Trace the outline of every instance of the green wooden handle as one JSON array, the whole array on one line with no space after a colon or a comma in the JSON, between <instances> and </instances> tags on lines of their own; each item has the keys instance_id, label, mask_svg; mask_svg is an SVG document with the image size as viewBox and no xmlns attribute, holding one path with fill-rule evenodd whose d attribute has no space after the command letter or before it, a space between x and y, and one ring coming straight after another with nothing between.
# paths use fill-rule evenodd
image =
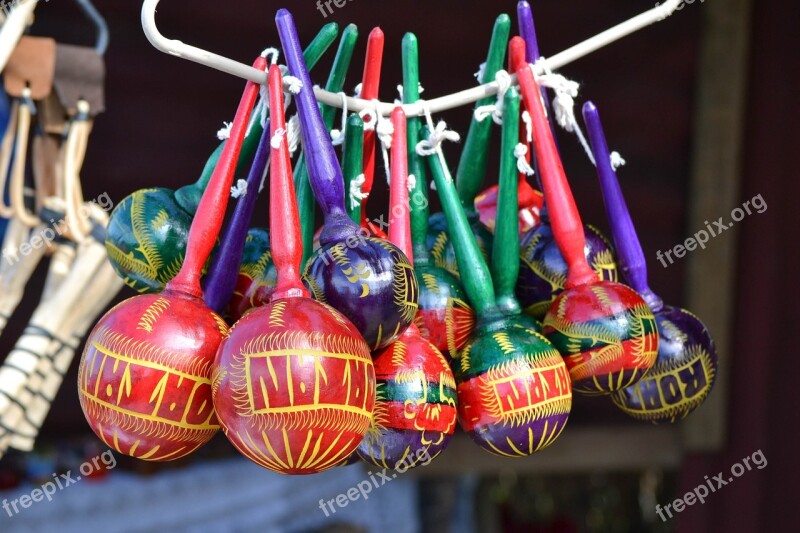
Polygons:
<instances>
[{"instance_id":1,"label":"green wooden handle","mask_svg":"<svg viewBox=\"0 0 800 533\"><path fill-rule=\"evenodd\" d=\"M361 199L352 197L351 192L352 182L357 178L363 174L363 140L364 124L359 114L353 113L348 118L346 125L346 131L343 149L343 172L345 183L346 207L351 220L357 224L360 224L361 218Z\"/></svg>"},{"instance_id":2,"label":"green wooden handle","mask_svg":"<svg viewBox=\"0 0 800 533\"><path fill-rule=\"evenodd\" d=\"M492 254L492 275L497 298L497 305L505 314L519 314L520 307L515 295L515 288L519 273L519 256L518 181L516 160L514 152L519 139L520 107L520 94L513 86L506 94L504 100L504 112L502 133L501 156L495 231Z\"/></svg>"},{"instance_id":3,"label":"green wooden handle","mask_svg":"<svg viewBox=\"0 0 800 533\"><path fill-rule=\"evenodd\" d=\"M493 121L489 118L479 121L473 116L467 136L457 171L456 180L458 193L462 204L468 215L473 216L477 213L474 206L475 198L481 189L487 171L489 143ZM502 14L496 20L490 46L483 78L479 82L484 83L493 81L497 72L503 68L505 61L507 46L509 40L511 21L508 15ZM476 109L481 106L493 104L496 100L493 96L476 102Z\"/></svg>"},{"instance_id":4,"label":"green wooden handle","mask_svg":"<svg viewBox=\"0 0 800 533\"><path fill-rule=\"evenodd\" d=\"M426 170L421 157L416 153L416 147L420 140L420 131L422 124L418 117L409 117L407 121L408 163L409 173L415 176L416 181L415 186L410 195L410 211L413 247L413 253L416 265L428 264L429 259L429 253L426 242L426 238L428 233L429 205ZM407 104L415 103L420 99L419 84L419 60L418 41L416 35L408 32L404 37L402 43L403 85L403 102Z\"/></svg>"},{"instance_id":5,"label":"green wooden handle","mask_svg":"<svg viewBox=\"0 0 800 533\"><path fill-rule=\"evenodd\" d=\"M494 289L489 269L477 244L465 212L459 199L452 177L444 159L439 153L428 157L431 170L448 224L450 237L453 242L457 261L461 275L461 281L476 313L482 318L488 317L496 310ZM422 130L427 135L427 127Z\"/></svg>"},{"instance_id":6,"label":"green wooden handle","mask_svg":"<svg viewBox=\"0 0 800 533\"><path fill-rule=\"evenodd\" d=\"M303 248L302 264L305 264L313 251L313 240L315 228L315 220L316 202L311 188L304 154L301 153L296 164L294 172L295 187L302 232ZM355 25L351 24L344 29L330 75L326 84L326 90L337 93L342 91L358 37L358 30ZM337 109L326 105L321 105L321 113L326 127L329 131L333 126L336 117Z\"/></svg>"}]
</instances>

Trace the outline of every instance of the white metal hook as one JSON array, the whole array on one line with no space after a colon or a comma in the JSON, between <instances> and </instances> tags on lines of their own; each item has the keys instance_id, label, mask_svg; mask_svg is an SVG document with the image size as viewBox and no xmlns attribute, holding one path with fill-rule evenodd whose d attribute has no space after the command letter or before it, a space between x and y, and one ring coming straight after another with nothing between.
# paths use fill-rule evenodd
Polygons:
<instances>
[{"instance_id":1,"label":"white metal hook","mask_svg":"<svg viewBox=\"0 0 800 533\"><path fill-rule=\"evenodd\" d=\"M159 31L155 21L155 10L161 0L144 0L141 17L145 35L155 48L165 53L205 65L220 71L263 85L267 83L267 77L265 73L239 62L163 36ZM613 27L549 58L548 65L551 69L558 69L643 28L663 20L675 12L683 0L668 0L662 4ZM492 82L456 93L425 101L431 113L438 113L461 106L470 105L479 100L496 95L498 91L498 82ZM340 95L315 87L315 95L318 101L327 105L342 108L342 99ZM372 101L347 97L347 107L354 112L360 112L366 109L374 109L375 105ZM401 106L408 117L424 116L424 110L420 102ZM392 103L381 103L377 106L382 116L389 116L396 106ZM541 65L535 69L537 74L542 74ZM512 83L516 84L516 74L512 78Z\"/></svg>"}]
</instances>

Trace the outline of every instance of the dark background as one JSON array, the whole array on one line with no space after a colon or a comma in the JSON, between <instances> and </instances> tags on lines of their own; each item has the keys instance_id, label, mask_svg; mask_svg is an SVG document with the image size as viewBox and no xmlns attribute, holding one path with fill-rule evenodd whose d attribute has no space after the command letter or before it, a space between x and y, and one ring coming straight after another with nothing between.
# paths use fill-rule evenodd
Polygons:
<instances>
[{"instance_id":1,"label":"dark background","mask_svg":"<svg viewBox=\"0 0 800 533\"><path fill-rule=\"evenodd\" d=\"M800 18L795 2L768 0L756 3L751 20L752 40L742 201L762 193L770 209L738 228L737 295L735 353L725 354L731 370L728 445L719 453L686 457L682 474L688 491L707 473L721 471L761 446L771 467L743 478L703 506L691 508L681 515L681 529L742 531L783 529L793 510L794 476L799 474L793 416L797 400L792 382L799 371L793 334L797 326L797 283L792 281L798 265L794 212L798 106L793 90L797 85L796 45L792 37ZM619 174L651 267L651 285L671 304L684 302L684 269L680 262L665 270L655 261L656 250L667 250L696 230L685 225L699 46L704 10L698 1L662 22L567 66L560 72L582 83L580 103L590 97L601 110L611 148L620 151L628 163ZM92 199L105 192L117 203L133 190L154 186L176 188L196 180L208 155L217 146L216 131L233 116L244 82L205 67L162 54L149 45L139 25L139 1L97 0L96 4L111 26L111 43L107 56L107 111L97 119L83 173L85 196ZM361 35L346 87L350 92L361 76L366 35L375 24L383 27L386 37L381 100L393 100L400 79L400 41L405 31L414 31L420 39L423 96L431 98L474 85L473 73L484 59L494 19L503 8L513 16L515 2L354 0L324 19L311 0L295 0L291 5L303 42L308 42L325 22L357 23ZM279 45L273 21L275 11L288 3L248 0L229 2L163 0L156 17L163 34L249 64L266 47ZM558 2L545 0L534 3L540 46L546 57L653 6L650 1L612 0ZM585 221L607 229L595 173L573 137L560 135L565 166ZM66 43L92 44L94 31L71 1L60 0L40 4L32 34L52 36ZM78 405L74 379L68 377L44 429L43 439L88 431ZM579 399L572 419L578 423L630 423L607 403ZM26 298L0 341L4 353L21 331L38 298ZM379 167L369 214L383 214L388 196ZM443 114L453 129L465 134L471 112L464 108ZM333 54L332 48L311 77L324 84ZM259 205L256 224L266 225L267 198ZM458 150L451 150L450 165L455 167Z\"/></svg>"}]
</instances>

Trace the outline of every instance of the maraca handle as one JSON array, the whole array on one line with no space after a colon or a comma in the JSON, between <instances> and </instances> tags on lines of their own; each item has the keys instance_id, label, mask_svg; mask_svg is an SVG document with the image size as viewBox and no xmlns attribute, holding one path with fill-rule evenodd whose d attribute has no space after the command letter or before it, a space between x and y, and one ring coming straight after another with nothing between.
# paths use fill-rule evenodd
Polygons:
<instances>
[{"instance_id":1,"label":"maraca handle","mask_svg":"<svg viewBox=\"0 0 800 533\"><path fill-rule=\"evenodd\" d=\"M532 64L537 62L541 56L536 33L532 9L528 1L520 0L517 7L520 36L523 39L526 46L526 53L525 51L526 62ZM515 68L515 72L519 69Z\"/></svg>"},{"instance_id":2,"label":"maraca handle","mask_svg":"<svg viewBox=\"0 0 800 533\"><path fill-rule=\"evenodd\" d=\"M204 282L204 300L209 307L219 314L225 309L233 294L249 227L255 207L260 184L265 172L270 152L270 139L269 124L265 127L247 179L247 191L244 197L238 200L235 210L227 227L209 273Z\"/></svg>"},{"instance_id":3,"label":"maraca handle","mask_svg":"<svg viewBox=\"0 0 800 533\"><path fill-rule=\"evenodd\" d=\"M519 249L519 218L518 181L516 160L514 152L519 136L520 97L518 91L512 87L506 94L504 100L504 115L502 133L500 174L499 179L495 233L492 255L492 274L498 307L507 313L520 313L520 308L515 293L520 268Z\"/></svg>"},{"instance_id":4,"label":"maraca handle","mask_svg":"<svg viewBox=\"0 0 800 533\"><path fill-rule=\"evenodd\" d=\"M305 157L312 188L325 217L326 229L347 227L352 224L345 210L345 198L342 171L323 121L313 90L313 85L301 54L298 36L292 15L286 9L280 9L276 16L276 22L289 70L303 84L296 98L296 102L300 119ZM346 236L354 234L358 228L353 228Z\"/></svg>"},{"instance_id":5,"label":"maraca handle","mask_svg":"<svg viewBox=\"0 0 800 533\"><path fill-rule=\"evenodd\" d=\"M203 266L211 252L221 229L230 193L230 189L251 113L259 92L259 85L248 81L231 129L230 137L224 148L211 180L200 202L189 233L185 260L177 276L167 284L167 289L179 291L197 297L203 296L200 281ZM267 63L265 58L259 57L252 66L258 70L264 70Z\"/></svg>"},{"instance_id":6,"label":"maraca handle","mask_svg":"<svg viewBox=\"0 0 800 533\"><path fill-rule=\"evenodd\" d=\"M518 36L514 36L509 43L509 60L510 72L516 72L527 64L526 55L526 43L524 39ZM523 197L529 197L534 194L533 189L528 182L527 175L523 172L518 172L518 204ZM529 148L527 128L525 122L519 121L519 142ZM530 164L533 158L530 149L526 155L526 161ZM526 4L528 2L520 2Z\"/></svg>"},{"instance_id":7,"label":"maraca handle","mask_svg":"<svg viewBox=\"0 0 800 533\"><path fill-rule=\"evenodd\" d=\"M461 281L476 313L481 317L489 315L491 311L495 309L495 294L489 269L476 241L466 214L461 203L449 170L440 154L435 154L427 157L438 193L447 221L451 238L454 244L456 258L461 276Z\"/></svg>"},{"instance_id":8,"label":"maraca handle","mask_svg":"<svg viewBox=\"0 0 800 533\"><path fill-rule=\"evenodd\" d=\"M364 126L363 121L357 113L352 113L348 119L346 125L345 139L343 147L343 169L346 191L348 192L347 209L351 219L355 223L360 223L362 210L361 199L353 197L351 189L353 181L363 175L364 131Z\"/></svg>"},{"instance_id":9,"label":"maraca handle","mask_svg":"<svg viewBox=\"0 0 800 533\"><path fill-rule=\"evenodd\" d=\"M271 250L277 273L277 283L272 298L277 300L289 297L310 297L300 278L300 267L302 256L302 245L299 218L292 176L291 161L288 146L288 137L285 124L282 76L278 65L271 65L268 76L270 100L270 107L273 115L271 123L271 147L270 220Z\"/></svg>"},{"instance_id":10,"label":"maraca handle","mask_svg":"<svg viewBox=\"0 0 800 533\"><path fill-rule=\"evenodd\" d=\"M473 115L457 171L456 178L457 190L463 206L471 214L475 212L474 201L480 190L487 171L488 161L488 145L493 122L488 118L478 121ZM484 83L491 82L504 65L507 45L509 39L511 22L508 15L502 14L496 19L483 77L479 82ZM476 102L476 108L481 106L490 105L496 100L493 96Z\"/></svg>"},{"instance_id":11,"label":"maraca handle","mask_svg":"<svg viewBox=\"0 0 800 533\"><path fill-rule=\"evenodd\" d=\"M413 243L413 254L418 265L428 262L429 253L426 242L429 225L429 204L425 166L421 158L416 152L416 147L420 140L421 120L417 117L407 118L407 128L408 160L409 172L415 176L415 187L412 193L413 199L409 207L410 211L412 237ZM402 43L403 83L403 101L407 104L415 103L420 99L419 84L419 54L417 37L412 33L407 33L404 37Z\"/></svg>"},{"instance_id":12,"label":"maraca handle","mask_svg":"<svg viewBox=\"0 0 800 533\"><path fill-rule=\"evenodd\" d=\"M599 278L589 265L584 254L585 240L583 225L579 214L562 165L545 112L540 89L531 69L526 66L518 71L518 79L526 106L532 118L535 148L540 169L546 203L553 208L550 215L556 241L569 269L566 286L568 288L596 282Z\"/></svg>"},{"instance_id":13,"label":"maraca handle","mask_svg":"<svg viewBox=\"0 0 800 533\"><path fill-rule=\"evenodd\" d=\"M377 26L370 33L368 39L365 60L365 64L362 79L361 98L365 100L372 100L378 98L379 92L384 46L384 32ZM361 192L368 196L371 192L373 187L376 161L376 133L374 129L364 132L363 167L365 181ZM365 197L362 201L362 226L366 226L366 203L369 198Z\"/></svg>"},{"instance_id":14,"label":"maraca handle","mask_svg":"<svg viewBox=\"0 0 800 533\"><path fill-rule=\"evenodd\" d=\"M610 153L597 107L591 102L585 102L583 109L583 114L595 159L604 201L621 270L625 279L633 289L641 295L655 312L663 308L663 301L649 288L645 256L616 174L611 164Z\"/></svg>"},{"instance_id":15,"label":"maraca handle","mask_svg":"<svg viewBox=\"0 0 800 533\"><path fill-rule=\"evenodd\" d=\"M389 240L397 246L408 258L413 266L414 262L409 212L407 132L406 116L401 107L397 107L392 112L391 119L394 130L391 151L390 215Z\"/></svg>"},{"instance_id":16,"label":"maraca handle","mask_svg":"<svg viewBox=\"0 0 800 533\"><path fill-rule=\"evenodd\" d=\"M313 252L313 240L315 229L315 217L316 203L309 180L308 172L305 160L305 156L302 152L297 161L294 174L295 188L302 231L303 241L303 265ZM329 77L326 86L326 90L335 93L342 91L358 37L358 31L356 25L350 24L344 29ZM330 131L336 118L337 108L321 104L321 112L326 129Z\"/></svg>"}]
</instances>

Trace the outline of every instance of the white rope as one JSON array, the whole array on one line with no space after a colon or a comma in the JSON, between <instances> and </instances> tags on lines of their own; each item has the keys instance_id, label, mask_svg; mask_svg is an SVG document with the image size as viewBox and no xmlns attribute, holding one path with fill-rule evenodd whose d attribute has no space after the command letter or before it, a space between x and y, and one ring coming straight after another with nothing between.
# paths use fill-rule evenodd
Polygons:
<instances>
[{"instance_id":1,"label":"white rope","mask_svg":"<svg viewBox=\"0 0 800 533\"><path fill-rule=\"evenodd\" d=\"M477 107L474 112L475 119L481 122L490 116L497 125L502 125L504 106L504 99L506 94L512 85L512 80L510 74L504 70L499 70L495 76L495 80L498 85L498 90L496 103Z\"/></svg>"},{"instance_id":2,"label":"white rope","mask_svg":"<svg viewBox=\"0 0 800 533\"><path fill-rule=\"evenodd\" d=\"M222 141L229 139L231 134L232 122L223 122L224 127L219 130L216 135L219 140Z\"/></svg>"},{"instance_id":3,"label":"white rope","mask_svg":"<svg viewBox=\"0 0 800 533\"><path fill-rule=\"evenodd\" d=\"M299 117L298 115L294 115L287 121L288 139L289 151L292 156L295 153L299 147L301 140L301 131Z\"/></svg>"},{"instance_id":4,"label":"white rope","mask_svg":"<svg viewBox=\"0 0 800 533\"><path fill-rule=\"evenodd\" d=\"M300 79L293 76L288 75L283 77L284 84L288 85L288 89L291 94L295 95L299 94L303 87L303 83Z\"/></svg>"},{"instance_id":5,"label":"white rope","mask_svg":"<svg viewBox=\"0 0 800 533\"><path fill-rule=\"evenodd\" d=\"M270 47L261 52L261 57L266 58L270 58L270 65L276 64L280 55L280 51L274 47Z\"/></svg>"},{"instance_id":6,"label":"white rope","mask_svg":"<svg viewBox=\"0 0 800 533\"><path fill-rule=\"evenodd\" d=\"M626 165L626 160L622 157L620 153L616 151L612 151L610 155L610 161L612 168L616 171L620 167Z\"/></svg>"},{"instance_id":7,"label":"white rope","mask_svg":"<svg viewBox=\"0 0 800 533\"><path fill-rule=\"evenodd\" d=\"M276 150L280 149L287 134L287 130L282 128L277 130L271 138L270 144L272 148Z\"/></svg>"},{"instance_id":8,"label":"white rope","mask_svg":"<svg viewBox=\"0 0 800 533\"><path fill-rule=\"evenodd\" d=\"M350 199L350 207L352 211L361 205L362 201L368 198L369 194L362 192L362 188L366 181L366 176L362 173L355 177L350 183L349 197Z\"/></svg>"},{"instance_id":9,"label":"white rope","mask_svg":"<svg viewBox=\"0 0 800 533\"><path fill-rule=\"evenodd\" d=\"M526 129L526 140L529 145L533 142L533 128L532 119L529 112L526 110L523 111L521 116L522 120L525 125Z\"/></svg>"},{"instance_id":10,"label":"white rope","mask_svg":"<svg viewBox=\"0 0 800 533\"><path fill-rule=\"evenodd\" d=\"M479 65L478 71L474 73L474 77L476 78L479 83L483 84L485 75L486 67L487 66L485 62Z\"/></svg>"},{"instance_id":11,"label":"white rope","mask_svg":"<svg viewBox=\"0 0 800 533\"><path fill-rule=\"evenodd\" d=\"M535 65L529 65L534 73L539 67L545 72L537 77L542 86L552 89L555 93L555 97L552 103L556 122L565 130L576 135L593 165L595 161L591 148L582 131L576 119L574 111L575 99L578 95L580 85L576 82L568 79L560 74L553 73L549 66L545 57L541 57Z\"/></svg>"},{"instance_id":12,"label":"white rope","mask_svg":"<svg viewBox=\"0 0 800 533\"><path fill-rule=\"evenodd\" d=\"M404 88L401 84L397 86L397 90L399 95L399 99L394 100L395 105L402 105L404 101ZM424 93L425 90L421 83L422 82L418 82L418 93L420 94Z\"/></svg>"},{"instance_id":13,"label":"white rope","mask_svg":"<svg viewBox=\"0 0 800 533\"><path fill-rule=\"evenodd\" d=\"M377 118L375 129L378 139L380 140L386 178L389 185L391 180L391 174L389 156L389 150L391 149L394 132L394 127L391 121L382 116L379 112L379 103L376 99L375 115Z\"/></svg>"},{"instance_id":14,"label":"white rope","mask_svg":"<svg viewBox=\"0 0 800 533\"><path fill-rule=\"evenodd\" d=\"M345 140L348 116L347 95L343 91L338 93L342 100L342 122L341 129L332 129L330 134L333 146L338 146L343 144Z\"/></svg>"},{"instance_id":15,"label":"white rope","mask_svg":"<svg viewBox=\"0 0 800 533\"><path fill-rule=\"evenodd\" d=\"M416 176L413 174L409 174L407 178L407 185L409 193L411 193L416 189L417 179L416 181Z\"/></svg>"},{"instance_id":16,"label":"white rope","mask_svg":"<svg viewBox=\"0 0 800 533\"><path fill-rule=\"evenodd\" d=\"M235 199L244 197L247 193L248 185L246 180L239 179L236 184L236 185L231 187L231 197Z\"/></svg>"},{"instance_id":17,"label":"white rope","mask_svg":"<svg viewBox=\"0 0 800 533\"><path fill-rule=\"evenodd\" d=\"M354 97L360 99L361 97L363 87L363 83L358 83L354 89Z\"/></svg>"},{"instance_id":18,"label":"white rope","mask_svg":"<svg viewBox=\"0 0 800 533\"><path fill-rule=\"evenodd\" d=\"M421 156L426 156L437 155L445 172L446 180L452 183L452 177L447 169L448 168L441 147L443 141L460 142L460 135L456 132L452 130L448 130L446 122L440 120L438 124L434 125L429 106L424 106L425 111L424 115L429 129L429 134L427 139L419 142L416 147L417 153ZM431 186L434 190L436 186Z\"/></svg>"},{"instance_id":19,"label":"white rope","mask_svg":"<svg viewBox=\"0 0 800 533\"><path fill-rule=\"evenodd\" d=\"M517 160L517 168L520 173L524 173L528 176L532 176L536 173L527 160L527 155L529 150L527 145L520 143L516 145L514 152L514 156Z\"/></svg>"}]
</instances>

